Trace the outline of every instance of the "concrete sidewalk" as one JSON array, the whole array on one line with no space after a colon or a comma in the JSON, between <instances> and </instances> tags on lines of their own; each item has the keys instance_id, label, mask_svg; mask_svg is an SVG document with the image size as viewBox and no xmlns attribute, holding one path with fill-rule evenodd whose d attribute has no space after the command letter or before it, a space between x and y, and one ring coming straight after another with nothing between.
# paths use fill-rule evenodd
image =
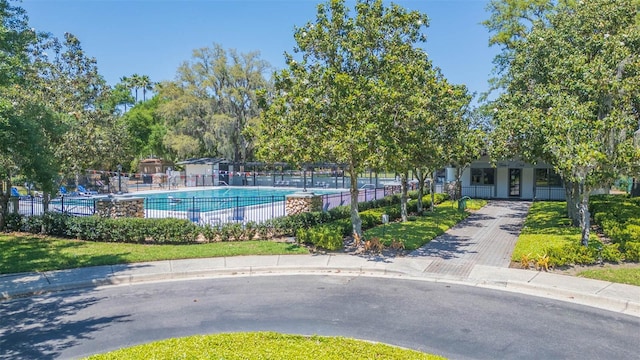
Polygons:
<instances>
[{"instance_id":1,"label":"concrete sidewalk","mask_svg":"<svg viewBox=\"0 0 640 360\"><path fill-rule=\"evenodd\" d=\"M37 273L16 274L0 276L0 298L5 299L34 295L48 292L111 285L128 285L143 282L238 276L291 275L311 274L320 275L370 276L451 283L497 289L571 302L640 317L640 287L541 272L482 265L474 265L467 276L440 274L426 271L435 260L421 257L400 257L387 259L358 257L350 255L276 255L272 256L246 256L219 258L177 260L95 267Z\"/></svg>"},{"instance_id":2,"label":"concrete sidewalk","mask_svg":"<svg viewBox=\"0 0 640 360\"><path fill-rule=\"evenodd\" d=\"M56 291L111 285L125 285L143 282L231 276L286 275L310 274L325 275L372 276L453 283L504 290L576 303L640 317L640 287L542 272L509 268L511 254L530 205L528 202L491 201L488 205L476 212L441 236L405 257L358 256L345 254L315 255L250 256L162 261L155 262L93 267L36 273L0 275L0 299L9 299Z\"/></svg>"}]
</instances>

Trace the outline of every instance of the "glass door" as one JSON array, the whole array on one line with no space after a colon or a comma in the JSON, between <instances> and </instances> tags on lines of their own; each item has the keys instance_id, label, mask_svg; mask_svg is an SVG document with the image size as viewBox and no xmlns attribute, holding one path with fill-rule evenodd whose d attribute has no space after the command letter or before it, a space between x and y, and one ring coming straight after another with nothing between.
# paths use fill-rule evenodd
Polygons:
<instances>
[{"instance_id":1,"label":"glass door","mask_svg":"<svg viewBox=\"0 0 640 360\"><path fill-rule=\"evenodd\" d=\"M509 197L520 197L521 195L521 169L510 169L509 172Z\"/></svg>"}]
</instances>

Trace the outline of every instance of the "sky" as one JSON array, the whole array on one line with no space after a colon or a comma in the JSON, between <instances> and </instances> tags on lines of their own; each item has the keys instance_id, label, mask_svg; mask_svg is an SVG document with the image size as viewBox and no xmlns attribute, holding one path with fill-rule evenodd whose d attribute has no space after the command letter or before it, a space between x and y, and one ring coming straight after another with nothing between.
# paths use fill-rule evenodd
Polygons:
<instances>
[{"instance_id":1,"label":"sky","mask_svg":"<svg viewBox=\"0 0 640 360\"><path fill-rule=\"evenodd\" d=\"M49 32L62 39L65 32L73 33L81 42L82 47L87 55L96 58L100 73L112 87L124 76L135 74L148 75L153 82L174 80L180 64L191 59L193 50L219 44L226 49L234 49L242 53L260 51L260 57L277 70L285 68L284 52L292 53L295 45L293 30L315 20L317 5L325 0L22 0L18 5L26 10L30 26L39 31ZM423 45L435 66L439 67L451 83L467 85L470 91L478 94L487 91L493 67L492 60L498 52L498 48L488 46L489 33L480 23L489 16L485 9L488 0L398 0L393 1L409 10L416 10L426 14L430 19L429 27L424 30L428 41ZM355 1L347 1L351 8Z\"/></svg>"}]
</instances>

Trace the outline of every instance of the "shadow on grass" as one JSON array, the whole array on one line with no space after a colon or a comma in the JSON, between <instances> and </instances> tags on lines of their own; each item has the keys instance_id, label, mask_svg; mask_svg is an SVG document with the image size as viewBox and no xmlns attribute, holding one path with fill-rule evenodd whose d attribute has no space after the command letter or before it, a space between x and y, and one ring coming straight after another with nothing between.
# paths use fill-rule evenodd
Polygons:
<instances>
[{"instance_id":1,"label":"shadow on grass","mask_svg":"<svg viewBox=\"0 0 640 360\"><path fill-rule=\"evenodd\" d=\"M61 269L69 269L90 266L109 265L113 264L126 263L126 253L86 253L85 248L85 242L50 238L41 238L37 236L13 235L0 235L0 274L6 274L28 272L37 272Z\"/></svg>"},{"instance_id":2,"label":"shadow on grass","mask_svg":"<svg viewBox=\"0 0 640 360\"><path fill-rule=\"evenodd\" d=\"M92 296L85 296L82 291L65 292L64 297L53 294L0 302L0 313L2 313L2 324L0 328L0 358L13 359L51 359L58 358L65 349L78 345L87 339L91 339L93 333L118 322L127 322L128 315L114 316L95 316L84 318L80 320L74 319L78 313L88 309L103 299Z\"/></svg>"}]
</instances>

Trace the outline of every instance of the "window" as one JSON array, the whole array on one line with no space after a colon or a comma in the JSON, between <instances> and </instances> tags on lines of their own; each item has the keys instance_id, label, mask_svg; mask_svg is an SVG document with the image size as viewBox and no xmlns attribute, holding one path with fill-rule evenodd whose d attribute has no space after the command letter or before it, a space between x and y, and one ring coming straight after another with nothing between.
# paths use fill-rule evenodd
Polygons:
<instances>
[{"instance_id":1,"label":"window","mask_svg":"<svg viewBox=\"0 0 640 360\"><path fill-rule=\"evenodd\" d=\"M439 184L443 184L445 183L446 175L445 169L441 169L437 171L436 172L436 183Z\"/></svg>"},{"instance_id":2,"label":"window","mask_svg":"<svg viewBox=\"0 0 640 360\"><path fill-rule=\"evenodd\" d=\"M562 181L559 175L552 169L536 169L535 171L536 187L562 187Z\"/></svg>"},{"instance_id":3,"label":"window","mask_svg":"<svg viewBox=\"0 0 640 360\"><path fill-rule=\"evenodd\" d=\"M495 185L495 168L471 168L471 185Z\"/></svg>"}]
</instances>

